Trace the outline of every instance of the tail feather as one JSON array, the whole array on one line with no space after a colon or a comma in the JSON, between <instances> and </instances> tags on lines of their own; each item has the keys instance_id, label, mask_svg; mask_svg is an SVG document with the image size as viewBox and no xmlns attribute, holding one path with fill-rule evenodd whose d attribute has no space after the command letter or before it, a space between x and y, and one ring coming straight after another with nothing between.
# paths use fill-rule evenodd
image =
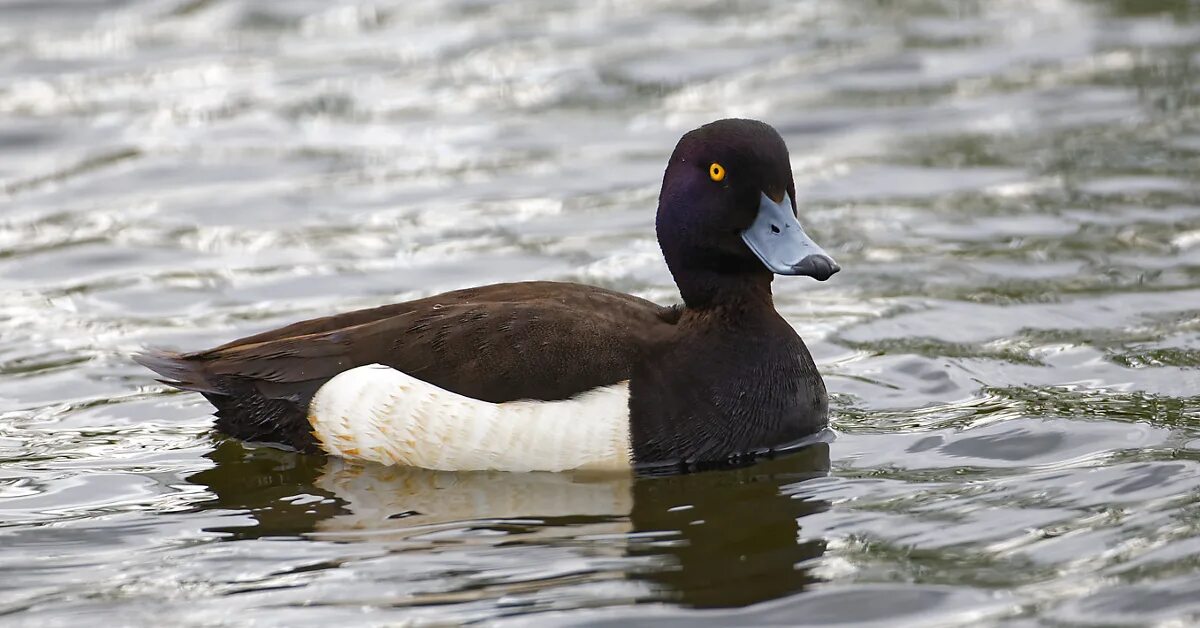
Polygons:
<instances>
[{"instance_id":1,"label":"tail feather","mask_svg":"<svg viewBox=\"0 0 1200 628\"><path fill-rule=\"evenodd\" d=\"M244 440L282 444L303 451L318 451L307 420L307 403L321 382L301 382L293 386L296 390L280 390L294 394L276 396L270 385L265 392L262 385L272 383L235 375L215 375L209 372L203 357L158 349L148 349L131 356L135 362L162 376L158 381L173 387L202 394L215 408L217 430ZM275 385L277 389L291 388Z\"/></svg>"},{"instance_id":2,"label":"tail feather","mask_svg":"<svg viewBox=\"0 0 1200 628\"><path fill-rule=\"evenodd\" d=\"M220 390L212 383L204 373L200 363L188 360L184 354L167 350L155 349L148 349L131 356L135 362L162 376L158 381L183 390L212 394L221 394Z\"/></svg>"}]
</instances>

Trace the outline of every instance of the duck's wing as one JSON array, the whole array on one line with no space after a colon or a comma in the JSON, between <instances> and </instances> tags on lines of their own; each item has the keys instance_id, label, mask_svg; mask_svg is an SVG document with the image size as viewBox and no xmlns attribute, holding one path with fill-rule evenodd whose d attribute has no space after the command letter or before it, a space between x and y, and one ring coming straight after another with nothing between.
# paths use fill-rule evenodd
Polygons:
<instances>
[{"instance_id":1,"label":"duck's wing","mask_svg":"<svg viewBox=\"0 0 1200 628\"><path fill-rule=\"evenodd\" d=\"M243 439L282 443L307 451L315 448L305 412L319 386L343 371L372 363L384 364L452 392L493 403L522 399L559 400L627 379L648 331L677 321L678 311L629 295L590 286L549 281L493 285L456 291L413 301L300 322L203 351L185 354L154 350L135 356L138 362L163 376L169 385L202 393L217 409L218 429Z\"/></svg>"}]
</instances>

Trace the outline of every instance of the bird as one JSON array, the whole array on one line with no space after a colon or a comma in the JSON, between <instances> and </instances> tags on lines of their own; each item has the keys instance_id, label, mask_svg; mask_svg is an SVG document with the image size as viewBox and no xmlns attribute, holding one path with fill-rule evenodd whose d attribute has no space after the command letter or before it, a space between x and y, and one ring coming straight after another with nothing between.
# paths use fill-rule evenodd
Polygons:
<instances>
[{"instance_id":1,"label":"bird","mask_svg":"<svg viewBox=\"0 0 1200 628\"><path fill-rule=\"evenodd\" d=\"M748 119L721 119L686 132L674 148L664 172L655 221L657 239L682 301L669 307L605 288L569 282L527 281L473 287L404 302L303 321L191 353L149 347L132 357L171 387L200 393L215 407L215 429L238 439L358 461L449 471L532 471L694 469L769 456L826 428L829 404L825 384L802 338L773 306L773 276L806 276L824 282L841 268L808 234L799 220L789 153L782 136L767 123Z\"/></svg>"}]
</instances>

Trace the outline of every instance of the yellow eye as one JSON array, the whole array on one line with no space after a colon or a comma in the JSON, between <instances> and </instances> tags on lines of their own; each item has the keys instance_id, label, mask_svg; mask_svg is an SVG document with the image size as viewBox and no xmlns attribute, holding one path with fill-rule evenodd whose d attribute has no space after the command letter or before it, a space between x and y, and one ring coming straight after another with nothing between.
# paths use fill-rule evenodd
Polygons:
<instances>
[{"instance_id":1,"label":"yellow eye","mask_svg":"<svg viewBox=\"0 0 1200 628\"><path fill-rule=\"evenodd\" d=\"M710 165L709 170L710 177L713 181L718 182L722 181L725 178L726 172L725 168L720 164L715 162Z\"/></svg>"}]
</instances>

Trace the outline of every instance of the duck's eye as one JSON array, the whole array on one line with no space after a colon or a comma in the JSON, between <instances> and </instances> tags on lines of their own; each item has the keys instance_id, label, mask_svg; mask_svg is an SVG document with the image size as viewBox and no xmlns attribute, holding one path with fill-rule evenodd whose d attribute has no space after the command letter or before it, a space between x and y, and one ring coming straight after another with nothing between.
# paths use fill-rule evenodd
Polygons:
<instances>
[{"instance_id":1,"label":"duck's eye","mask_svg":"<svg viewBox=\"0 0 1200 628\"><path fill-rule=\"evenodd\" d=\"M726 172L725 168L720 164L715 162L710 165L709 170L710 177L713 181L718 182L722 181L725 178Z\"/></svg>"}]
</instances>

